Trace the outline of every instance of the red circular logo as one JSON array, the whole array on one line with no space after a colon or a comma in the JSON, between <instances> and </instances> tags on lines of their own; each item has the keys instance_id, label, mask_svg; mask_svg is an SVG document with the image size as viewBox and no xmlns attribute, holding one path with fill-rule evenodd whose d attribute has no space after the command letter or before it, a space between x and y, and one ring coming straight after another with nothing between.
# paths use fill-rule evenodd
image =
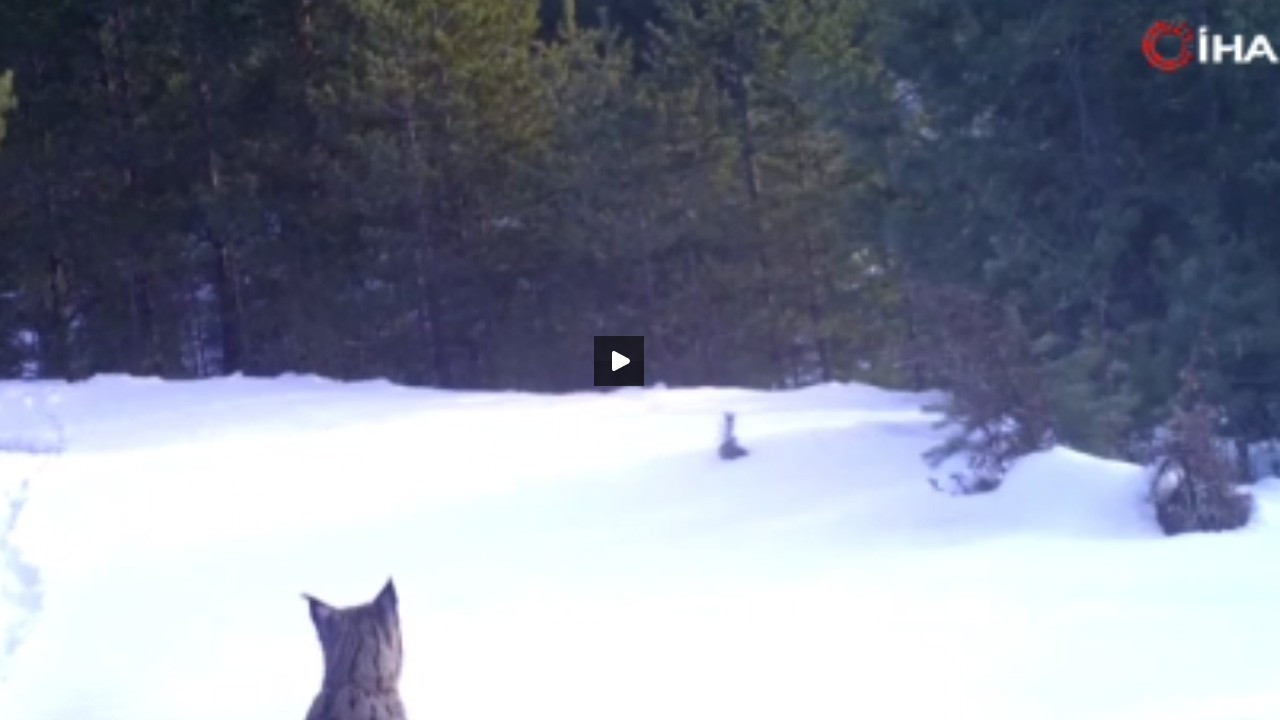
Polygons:
<instances>
[{"instance_id":1,"label":"red circular logo","mask_svg":"<svg viewBox=\"0 0 1280 720\"><path fill-rule=\"evenodd\" d=\"M1171 23L1157 20L1147 31L1143 39L1142 46L1143 53L1151 66L1166 73L1172 73L1188 65L1193 60L1192 44L1194 40L1194 31L1184 22ZM1179 41L1179 51L1171 57L1161 54L1157 47L1158 42L1165 38L1173 38Z\"/></svg>"}]
</instances>

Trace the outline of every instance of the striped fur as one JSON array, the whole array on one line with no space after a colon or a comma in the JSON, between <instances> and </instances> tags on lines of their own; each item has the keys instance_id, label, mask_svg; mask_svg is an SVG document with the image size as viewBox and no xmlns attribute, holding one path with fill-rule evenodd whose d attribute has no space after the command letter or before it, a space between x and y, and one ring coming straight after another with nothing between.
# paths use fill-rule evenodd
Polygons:
<instances>
[{"instance_id":1,"label":"striped fur","mask_svg":"<svg viewBox=\"0 0 1280 720\"><path fill-rule=\"evenodd\" d=\"M402 660L402 644L398 613L398 600L391 580L371 603L342 609L335 608L311 596L305 596L310 606L310 613L319 637L324 659L324 675L322 688L312 704L306 720L405 720L405 713L398 691Z\"/></svg>"}]
</instances>

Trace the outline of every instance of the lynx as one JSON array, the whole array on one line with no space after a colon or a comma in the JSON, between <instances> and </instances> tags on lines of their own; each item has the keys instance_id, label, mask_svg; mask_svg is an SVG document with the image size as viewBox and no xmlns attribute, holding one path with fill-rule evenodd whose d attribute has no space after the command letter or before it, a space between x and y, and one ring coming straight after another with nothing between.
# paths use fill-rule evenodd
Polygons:
<instances>
[{"instance_id":1,"label":"lynx","mask_svg":"<svg viewBox=\"0 0 1280 720\"><path fill-rule=\"evenodd\" d=\"M323 684L307 715L307 720L405 720L405 712L398 691L398 684L402 663L402 643L399 623L397 594L392 581L388 582L372 602L348 608L335 608L309 595L303 595L309 604L311 617L318 633L324 660Z\"/></svg>"}]
</instances>

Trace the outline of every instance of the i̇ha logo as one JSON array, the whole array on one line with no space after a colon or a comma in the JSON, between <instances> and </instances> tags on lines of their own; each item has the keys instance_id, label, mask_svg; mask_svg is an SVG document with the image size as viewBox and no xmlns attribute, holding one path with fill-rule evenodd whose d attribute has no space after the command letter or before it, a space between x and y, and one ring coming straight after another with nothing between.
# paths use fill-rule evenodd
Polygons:
<instances>
[{"instance_id":1,"label":"i\u0307ha logo","mask_svg":"<svg viewBox=\"0 0 1280 720\"><path fill-rule=\"evenodd\" d=\"M1280 64L1280 59L1265 35L1254 35L1246 45L1245 36L1238 34L1228 36L1212 33L1205 27L1200 27L1194 32L1186 22L1157 21L1150 26L1143 38L1142 49L1147 60L1152 67L1167 73L1173 73L1194 62L1202 64L1248 64L1262 60L1273 65ZM1161 40L1166 41L1163 53L1160 46Z\"/></svg>"}]
</instances>

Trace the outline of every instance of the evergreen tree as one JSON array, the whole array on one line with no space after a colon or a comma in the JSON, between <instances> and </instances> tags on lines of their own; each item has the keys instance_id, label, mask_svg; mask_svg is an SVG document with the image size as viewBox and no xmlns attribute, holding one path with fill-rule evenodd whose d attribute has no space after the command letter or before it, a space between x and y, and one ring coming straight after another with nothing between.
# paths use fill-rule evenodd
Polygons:
<instances>
[{"instance_id":1,"label":"evergreen tree","mask_svg":"<svg viewBox=\"0 0 1280 720\"><path fill-rule=\"evenodd\" d=\"M1207 323L1216 333L1232 324L1216 310L1231 279L1227 256L1249 257L1251 244L1225 210L1243 197L1245 157L1259 146L1246 121L1244 84L1251 84L1243 68L1168 76L1152 70L1136 50L1140 38L1133 30L1155 21L1146 3L1132 2L1036 6L1010 2L963 6L911 1L894 7L882 45L888 64L907 90L915 122L898 142L894 182L905 200L895 221L895 257L915 283L946 283L970 288L1019 308L1046 378L1058 432L1069 443L1099 452L1123 452L1132 438L1158 422L1176 388L1176 373L1199 329ZM1261 23L1259 2L1217 4L1193 21L1210 23ZM1249 105L1272 89L1251 88ZM912 315L925 318L932 310L919 306Z\"/></svg>"},{"instance_id":2,"label":"evergreen tree","mask_svg":"<svg viewBox=\"0 0 1280 720\"><path fill-rule=\"evenodd\" d=\"M20 345L23 339L19 336L0 341L0 377L20 374L22 370ZM12 85L13 76L11 70L0 74L0 145L3 145L6 128L6 115L13 110L16 103ZM12 271L17 265L13 248L7 245L0 248L0 287L12 287L18 279ZM0 328L16 326L17 313L12 300L0 301ZM0 216L0 228L5 222Z\"/></svg>"},{"instance_id":3,"label":"evergreen tree","mask_svg":"<svg viewBox=\"0 0 1280 720\"><path fill-rule=\"evenodd\" d=\"M12 71L6 71L0 74L0 142L3 142L6 128L5 121L5 116L14 109L16 102L13 93L13 78Z\"/></svg>"},{"instance_id":4,"label":"evergreen tree","mask_svg":"<svg viewBox=\"0 0 1280 720\"><path fill-rule=\"evenodd\" d=\"M854 376L879 364L882 349L893 341L897 329L865 319L892 315L878 246L881 202L878 159L862 153L849 139L847 112L864 109L851 101L856 95L867 108L880 109L884 98L877 67L850 33L862 23L865 11L859 3L837 0L821 3L718 0L705 3L668 2L662 6L665 24L654 42L654 84L669 97L687 97L697 119L682 142L704 147L696 161L712 193L699 250L707 265L706 271L731 299L720 319L738 330L728 344L752 365L735 370L744 383L786 383ZM873 126L858 122L853 125L872 134Z\"/></svg>"},{"instance_id":5,"label":"evergreen tree","mask_svg":"<svg viewBox=\"0 0 1280 720\"><path fill-rule=\"evenodd\" d=\"M469 373L487 361L489 318L500 312L493 302L510 278L498 267L486 265L491 253L523 238L507 232L528 202L517 181L549 130L529 43L536 33L536 8L494 0L353 0L338 7L340 21L359 41L329 71L314 90L323 135L332 153L326 194L349 210L348 223L360 250L348 282L360 283L351 296L367 325L354 332L367 357L366 371L417 382L454 385L483 381ZM321 52L338 53L338 47L322 47Z\"/></svg>"}]
</instances>

